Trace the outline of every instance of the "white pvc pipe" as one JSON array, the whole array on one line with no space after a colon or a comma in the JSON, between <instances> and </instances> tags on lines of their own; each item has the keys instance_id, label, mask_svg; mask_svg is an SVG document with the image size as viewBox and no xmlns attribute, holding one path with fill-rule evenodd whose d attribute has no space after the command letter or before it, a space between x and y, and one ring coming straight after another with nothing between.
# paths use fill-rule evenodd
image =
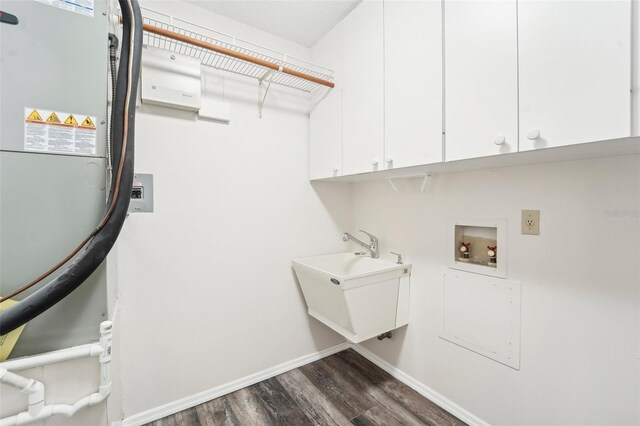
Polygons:
<instances>
[{"instance_id":1,"label":"white pvc pipe","mask_svg":"<svg viewBox=\"0 0 640 426\"><path fill-rule=\"evenodd\" d=\"M6 368L0 367L0 381L22 391L30 386L33 380L18 375L13 373L9 372Z\"/></svg>"},{"instance_id":2,"label":"white pvc pipe","mask_svg":"<svg viewBox=\"0 0 640 426\"><path fill-rule=\"evenodd\" d=\"M41 382L18 375L8 371L4 368L0 367L0 382L7 384L15 388L28 395L28 411L24 412L30 415L35 415L41 411L44 406L44 396L45 390L44 386Z\"/></svg>"},{"instance_id":3,"label":"white pvc pipe","mask_svg":"<svg viewBox=\"0 0 640 426\"><path fill-rule=\"evenodd\" d=\"M0 426L10 426L23 425L45 419L57 414L70 417L72 416L82 409L99 404L109 396L108 392L104 393L94 393L81 399L72 405L56 404L43 406L38 412L33 414L28 411L22 412L16 415L0 419Z\"/></svg>"},{"instance_id":4,"label":"white pvc pipe","mask_svg":"<svg viewBox=\"0 0 640 426\"><path fill-rule=\"evenodd\" d=\"M102 345L98 343L92 343L73 347L50 352L44 354L19 358L0 363L0 368L4 368L8 370L15 371L23 370L31 368L38 367L65 361L87 357L97 356L101 354L104 349Z\"/></svg>"},{"instance_id":5,"label":"white pvc pipe","mask_svg":"<svg viewBox=\"0 0 640 426\"><path fill-rule=\"evenodd\" d=\"M0 364L0 382L4 383L18 389L23 393L28 394L28 399L29 409L16 415L0 419L0 426L9 426L22 425L45 419L57 414L71 417L81 409L99 404L108 398L111 390L111 375L110 366L111 358L112 324L109 320L100 324L101 339L99 343L78 346L31 357L27 357L9 361ZM100 369L100 383L98 391L87 396L70 405L60 404L44 405L45 395L45 387L41 382L21 376L7 370L11 368L17 370L43 366L58 362L99 355Z\"/></svg>"}]
</instances>

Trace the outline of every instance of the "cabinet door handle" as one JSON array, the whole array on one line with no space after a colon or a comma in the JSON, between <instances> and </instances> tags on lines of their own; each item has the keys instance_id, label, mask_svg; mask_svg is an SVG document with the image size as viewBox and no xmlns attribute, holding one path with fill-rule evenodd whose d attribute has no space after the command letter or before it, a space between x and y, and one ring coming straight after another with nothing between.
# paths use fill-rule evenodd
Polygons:
<instances>
[{"instance_id":1,"label":"cabinet door handle","mask_svg":"<svg viewBox=\"0 0 640 426\"><path fill-rule=\"evenodd\" d=\"M393 164L394 160L393 157L388 157L385 162L386 162L386 168L389 169L393 169L394 165Z\"/></svg>"},{"instance_id":2,"label":"cabinet door handle","mask_svg":"<svg viewBox=\"0 0 640 426\"><path fill-rule=\"evenodd\" d=\"M333 171L334 176L337 176L339 171L339 168L335 167L334 166Z\"/></svg>"},{"instance_id":3,"label":"cabinet door handle","mask_svg":"<svg viewBox=\"0 0 640 426\"><path fill-rule=\"evenodd\" d=\"M532 129L528 131L526 135L529 140L535 140L539 138L540 136L540 130L538 129Z\"/></svg>"},{"instance_id":4,"label":"cabinet door handle","mask_svg":"<svg viewBox=\"0 0 640 426\"><path fill-rule=\"evenodd\" d=\"M375 167L377 166L379 162L377 161L379 160L376 159L372 160L371 165Z\"/></svg>"},{"instance_id":5,"label":"cabinet door handle","mask_svg":"<svg viewBox=\"0 0 640 426\"><path fill-rule=\"evenodd\" d=\"M505 143L506 139L504 135L496 135L498 136L494 137L493 142L495 145L502 145Z\"/></svg>"}]
</instances>

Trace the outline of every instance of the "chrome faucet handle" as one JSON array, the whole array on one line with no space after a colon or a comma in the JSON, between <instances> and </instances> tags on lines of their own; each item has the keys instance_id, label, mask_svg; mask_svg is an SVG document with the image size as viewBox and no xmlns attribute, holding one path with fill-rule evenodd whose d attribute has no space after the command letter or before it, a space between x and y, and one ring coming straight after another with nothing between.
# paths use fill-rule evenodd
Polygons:
<instances>
[{"instance_id":1,"label":"chrome faucet handle","mask_svg":"<svg viewBox=\"0 0 640 426\"><path fill-rule=\"evenodd\" d=\"M372 234L368 232L363 230L358 230L361 232L369 236L370 239L372 243L377 243L378 241L377 237Z\"/></svg>"},{"instance_id":2,"label":"chrome faucet handle","mask_svg":"<svg viewBox=\"0 0 640 426\"><path fill-rule=\"evenodd\" d=\"M379 253L378 251L379 247L379 243L377 237L372 234L368 232L363 230L358 230L361 232L367 235L370 239L370 245L368 246L368 250L370 250L372 259L373 258L377 258L379 257Z\"/></svg>"},{"instance_id":3,"label":"chrome faucet handle","mask_svg":"<svg viewBox=\"0 0 640 426\"><path fill-rule=\"evenodd\" d=\"M397 257L397 264L403 264L402 254L394 252L389 252L392 254L396 255Z\"/></svg>"}]
</instances>

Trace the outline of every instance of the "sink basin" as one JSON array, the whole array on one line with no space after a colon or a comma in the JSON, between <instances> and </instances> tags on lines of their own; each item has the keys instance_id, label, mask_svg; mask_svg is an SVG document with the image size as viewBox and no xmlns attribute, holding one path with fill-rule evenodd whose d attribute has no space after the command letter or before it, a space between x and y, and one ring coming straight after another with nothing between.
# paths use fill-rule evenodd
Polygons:
<instances>
[{"instance_id":1,"label":"sink basin","mask_svg":"<svg viewBox=\"0 0 640 426\"><path fill-rule=\"evenodd\" d=\"M293 266L302 289L308 308L308 313L351 341L356 343L408 324L409 293L411 264L398 264L365 256L358 256L353 253L339 253L328 255L297 259L293 261Z\"/></svg>"},{"instance_id":2,"label":"sink basin","mask_svg":"<svg viewBox=\"0 0 640 426\"><path fill-rule=\"evenodd\" d=\"M345 286L351 287L361 285L365 282L367 277L374 277L381 274L390 274L390 276L399 276L404 269L410 268L410 265L392 263L384 260L376 259L366 256L356 255L353 253L340 253L334 254L293 260L294 269L298 266L322 274L336 278Z\"/></svg>"}]
</instances>

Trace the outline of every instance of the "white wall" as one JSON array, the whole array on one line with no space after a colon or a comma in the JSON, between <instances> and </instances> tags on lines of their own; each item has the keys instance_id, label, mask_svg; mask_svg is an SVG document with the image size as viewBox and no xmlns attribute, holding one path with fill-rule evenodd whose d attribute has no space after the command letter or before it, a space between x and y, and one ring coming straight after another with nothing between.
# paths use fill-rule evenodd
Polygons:
<instances>
[{"instance_id":1,"label":"white wall","mask_svg":"<svg viewBox=\"0 0 640 426\"><path fill-rule=\"evenodd\" d=\"M537 424L640 424L640 323L640 258L637 243L640 239L640 157L628 156L615 158L558 163L439 175L435 176L432 189L426 194L418 192L418 182L406 182L403 192L393 193L387 182L353 184L354 225L379 235L384 256L390 251L401 252L412 265L411 314L409 327L396 332L392 340L365 342L364 346L407 373L491 424L512 425ZM448 217L474 217L508 218L508 278L522 280L521 367L518 371L439 338L438 294L441 283L441 268L446 266ZM541 209L541 236L520 235L520 209Z\"/></svg>"},{"instance_id":2,"label":"white wall","mask_svg":"<svg viewBox=\"0 0 640 426\"><path fill-rule=\"evenodd\" d=\"M258 119L256 82L252 80L224 78L224 98L231 103L231 125L196 120L195 114L146 105L138 110L136 126L136 171L154 174L155 213L130 215L118 243L118 270L122 397L125 418L339 343L345 340L306 315L306 307L290 266L293 258L341 250L341 235L350 219L348 190L320 184L312 187L308 181L308 108L301 107L307 103L287 91L272 86L262 119ZM208 13L186 3L144 2L148 6L300 56L308 55L305 48Z\"/></svg>"}]
</instances>

